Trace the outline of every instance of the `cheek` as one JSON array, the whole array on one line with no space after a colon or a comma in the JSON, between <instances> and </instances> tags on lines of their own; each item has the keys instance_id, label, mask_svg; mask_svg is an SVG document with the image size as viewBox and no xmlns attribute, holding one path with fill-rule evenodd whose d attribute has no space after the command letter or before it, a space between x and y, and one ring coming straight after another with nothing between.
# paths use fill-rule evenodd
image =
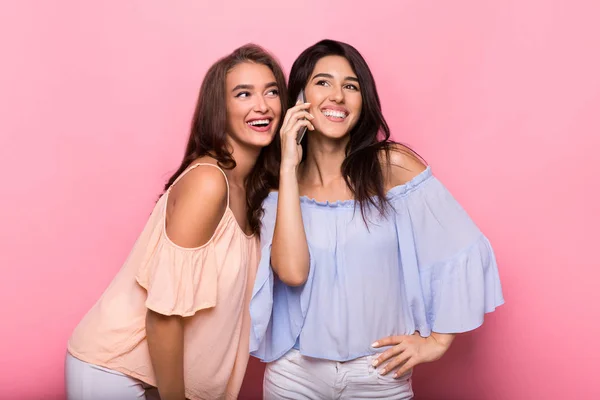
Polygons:
<instances>
[{"instance_id":1,"label":"cheek","mask_svg":"<svg viewBox=\"0 0 600 400\"><path fill-rule=\"evenodd\" d=\"M238 134L244 131L245 123L246 113L244 113L243 108L238 106L233 106L228 106L227 111L227 120L226 124L230 133L234 134Z\"/></svg>"},{"instance_id":2,"label":"cheek","mask_svg":"<svg viewBox=\"0 0 600 400\"><path fill-rule=\"evenodd\" d=\"M235 106L230 107L229 112L230 110L229 114L232 118L236 120L240 118L240 116L244 115L243 108L238 105L233 105Z\"/></svg>"},{"instance_id":3,"label":"cheek","mask_svg":"<svg viewBox=\"0 0 600 400\"><path fill-rule=\"evenodd\" d=\"M307 102L311 103L314 107L318 107L322 102L326 100L328 96L326 88L322 87L310 87L310 89L306 89L305 94Z\"/></svg>"},{"instance_id":4,"label":"cheek","mask_svg":"<svg viewBox=\"0 0 600 400\"><path fill-rule=\"evenodd\" d=\"M237 107L232 110L232 112L229 118L230 122L229 123L234 126L235 126L239 129L241 129L246 126L246 122L245 121L248 116L250 112L246 107Z\"/></svg>"},{"instance_id":5,"label":"cheek","mask_svg":"<svg viewBox=\"0 0 600 400\"><path fill-rule=\"evenodd\" d=\"M362 98L359 96L353 103L353 107L354 111L357 116L360 115L360 114L362 110Z\"/></svg>"},{"instance_id":6,"label":"cheek","mask_svg":"<svg viewBox=\"0 0 600 400\"><path fill-rule=\"evenodd\" d=\"M354 108L352 119L350 122L350 129L353 129L356 125L360 118L360 117L362 110L361 103L358 103Z\"/></svg>"},{"instance_id":7,"label":"cheek","mask_svg":"<svg viewBox=\"0 0 600 400\"><path fill-rule=\"evenodd\" d=\"M279 100L275 101L274 101L270 104L270 108L272 109L274 116L277 120L280 120L282 115L282 108L281 104Z\"/></svg>"}]
</instances>

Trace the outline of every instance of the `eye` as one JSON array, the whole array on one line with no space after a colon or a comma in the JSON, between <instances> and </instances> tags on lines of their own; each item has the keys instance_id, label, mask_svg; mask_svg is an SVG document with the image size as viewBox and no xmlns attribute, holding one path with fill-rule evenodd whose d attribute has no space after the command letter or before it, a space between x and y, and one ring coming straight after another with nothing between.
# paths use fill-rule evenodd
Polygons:
<instances>
[{"instance_id":1,"label":"eye","mask_svg":"<svg viewBox=\"0 0 600 400\"><path fill-rule=\"evenodd\" d=\"M246 91L243 91L238 93L234 96L237 98L245 98L250 96L250 92Z\"/></svg>"},{"instance_id":2,"label":"eye","mask_svg":"<svg viewBox=\"0 0 600 400\"><path fill-rule=\"evenodd\" d=\"M274 97L280 96L279 95L279 90L277 89L272 89L267 92L267 95Z\"/></svg>"},{"instance_id":3,"label":"eye","mask_svg":"<svg viewBox=\"0 0 600 400\"><path fill-rule=\"evenodd\" d=\"M343 87L354 91L358 91L359 90L357 86L353 84L347 84Z\"/></svg>"},{"instance_id":4,"label":"eye","mask_svg":"<svg viewBox=\"0 0 600 400\"><path fill-rule=\"evenodd\" d=\"M316 82L316 85L323 86L329 86L329 82L328 82L325 80L320 80Z\"/></svg>"}]
</instances>

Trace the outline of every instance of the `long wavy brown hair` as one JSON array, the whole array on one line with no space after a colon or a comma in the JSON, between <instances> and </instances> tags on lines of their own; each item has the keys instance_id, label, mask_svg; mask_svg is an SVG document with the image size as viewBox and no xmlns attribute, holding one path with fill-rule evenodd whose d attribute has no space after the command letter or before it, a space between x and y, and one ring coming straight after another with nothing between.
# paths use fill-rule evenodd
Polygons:
<instances>
[{"instance_id":1,"label":"long wavy brown hair","mask_svg":"<svg viewBox=\"0 0 600 400\"><path fill-rule=\"evenodd\" d=\"M227 169L232 169L237 165L227 145L227 135L226 131L227 119L225 86L227 73L236 66L242 63L249 62L267 66L273 73L280 92L281 109L285 111L287 104L287 94L285 76L277 60L269 53L258 45L252 44L247 44L235 50L212 65L205 76L200 89L196 107L192 121L190 134L182 162L177 170L170 178L164 187L165 191L171 186L180 174L186 170L195 159L205 156L209 156L215 159L220 167ZM260 221L262 214L262 203L268 194L269 188L273 183L273 176L268 172L274 169L271 161L272 157L266 157L263 148L254 167L245 181L248 223L253 233L260 234ZM284 118L280 118L279 125L275 128L278 133Z\"/></svg>"}]
</instances>

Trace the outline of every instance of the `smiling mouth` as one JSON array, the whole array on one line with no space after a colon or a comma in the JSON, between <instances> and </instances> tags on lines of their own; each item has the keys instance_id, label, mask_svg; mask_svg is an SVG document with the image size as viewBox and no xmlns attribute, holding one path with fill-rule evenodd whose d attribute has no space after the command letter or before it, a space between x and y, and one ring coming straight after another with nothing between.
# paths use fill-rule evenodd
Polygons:
<instances>
[{"instance_id":1,"label":"smiling mouth","mask_svg":"<svg viewBox=\"0 0 600 400\"><path fill-rule=\"evenodd\" d=\"M263 128L268 126L271 122L271 120L269 119L261 119L259 120L255 120L247 122L248 125L250 126L254 126Z\"/></svg>"},{"instance_id":2,"label":"smiling mouth","mask_svg":"<svg viewBox=\"0 0 600 400\"><path fill-rule=\"evenodd\" d=\"M348 115L348 113L344 111L326 109L321 111L323 115L324 115L329 119L336 120L341 121L339 120L344 120Z\"/></svg>"},{"instance_id":3,"label":"smiling mouth","mask_svg":"<svg viewBox=\"0 0 600 400\"><path fill-rule=\"evenodd\" d=\"M257 119L246 122L249 128L250 128L255 131L260 132L264 132L269 130L271 126L272 122L272 118L264 118L260 119Z\"/></svg>"}]
</instances>

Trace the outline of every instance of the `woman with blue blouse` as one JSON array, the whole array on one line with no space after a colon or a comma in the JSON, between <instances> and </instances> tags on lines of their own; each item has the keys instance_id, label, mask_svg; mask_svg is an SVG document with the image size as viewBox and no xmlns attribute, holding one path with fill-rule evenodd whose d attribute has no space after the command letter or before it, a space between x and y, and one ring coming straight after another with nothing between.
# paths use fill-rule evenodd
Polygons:
<instances>
[{"instance_id":1,"label":"woman with blue blouse","mask_svg":"<svg viewBox=\"0 0 600 400\"><path fill-rule=\"evenodd\" d=\"M484 315L504 303L494 254L488 240L447 190L413 151L390 140L390 132L383 115L373 76L366 62L357 50L345 43L324 40L306 49L293 64L289 79L290 98L295 99L303 89L307 103L291 104L271 152L279 168L271 192L264 202L261 239L262 253L250 307L252 322L250 353L267 363L264 381L264 399L412 399L411 374L416 365L437 360L446 352L456 334L475 329L483 323ZM296 137L303 126L309 129L299 146Z\"/></svg>"}]
</instances>

